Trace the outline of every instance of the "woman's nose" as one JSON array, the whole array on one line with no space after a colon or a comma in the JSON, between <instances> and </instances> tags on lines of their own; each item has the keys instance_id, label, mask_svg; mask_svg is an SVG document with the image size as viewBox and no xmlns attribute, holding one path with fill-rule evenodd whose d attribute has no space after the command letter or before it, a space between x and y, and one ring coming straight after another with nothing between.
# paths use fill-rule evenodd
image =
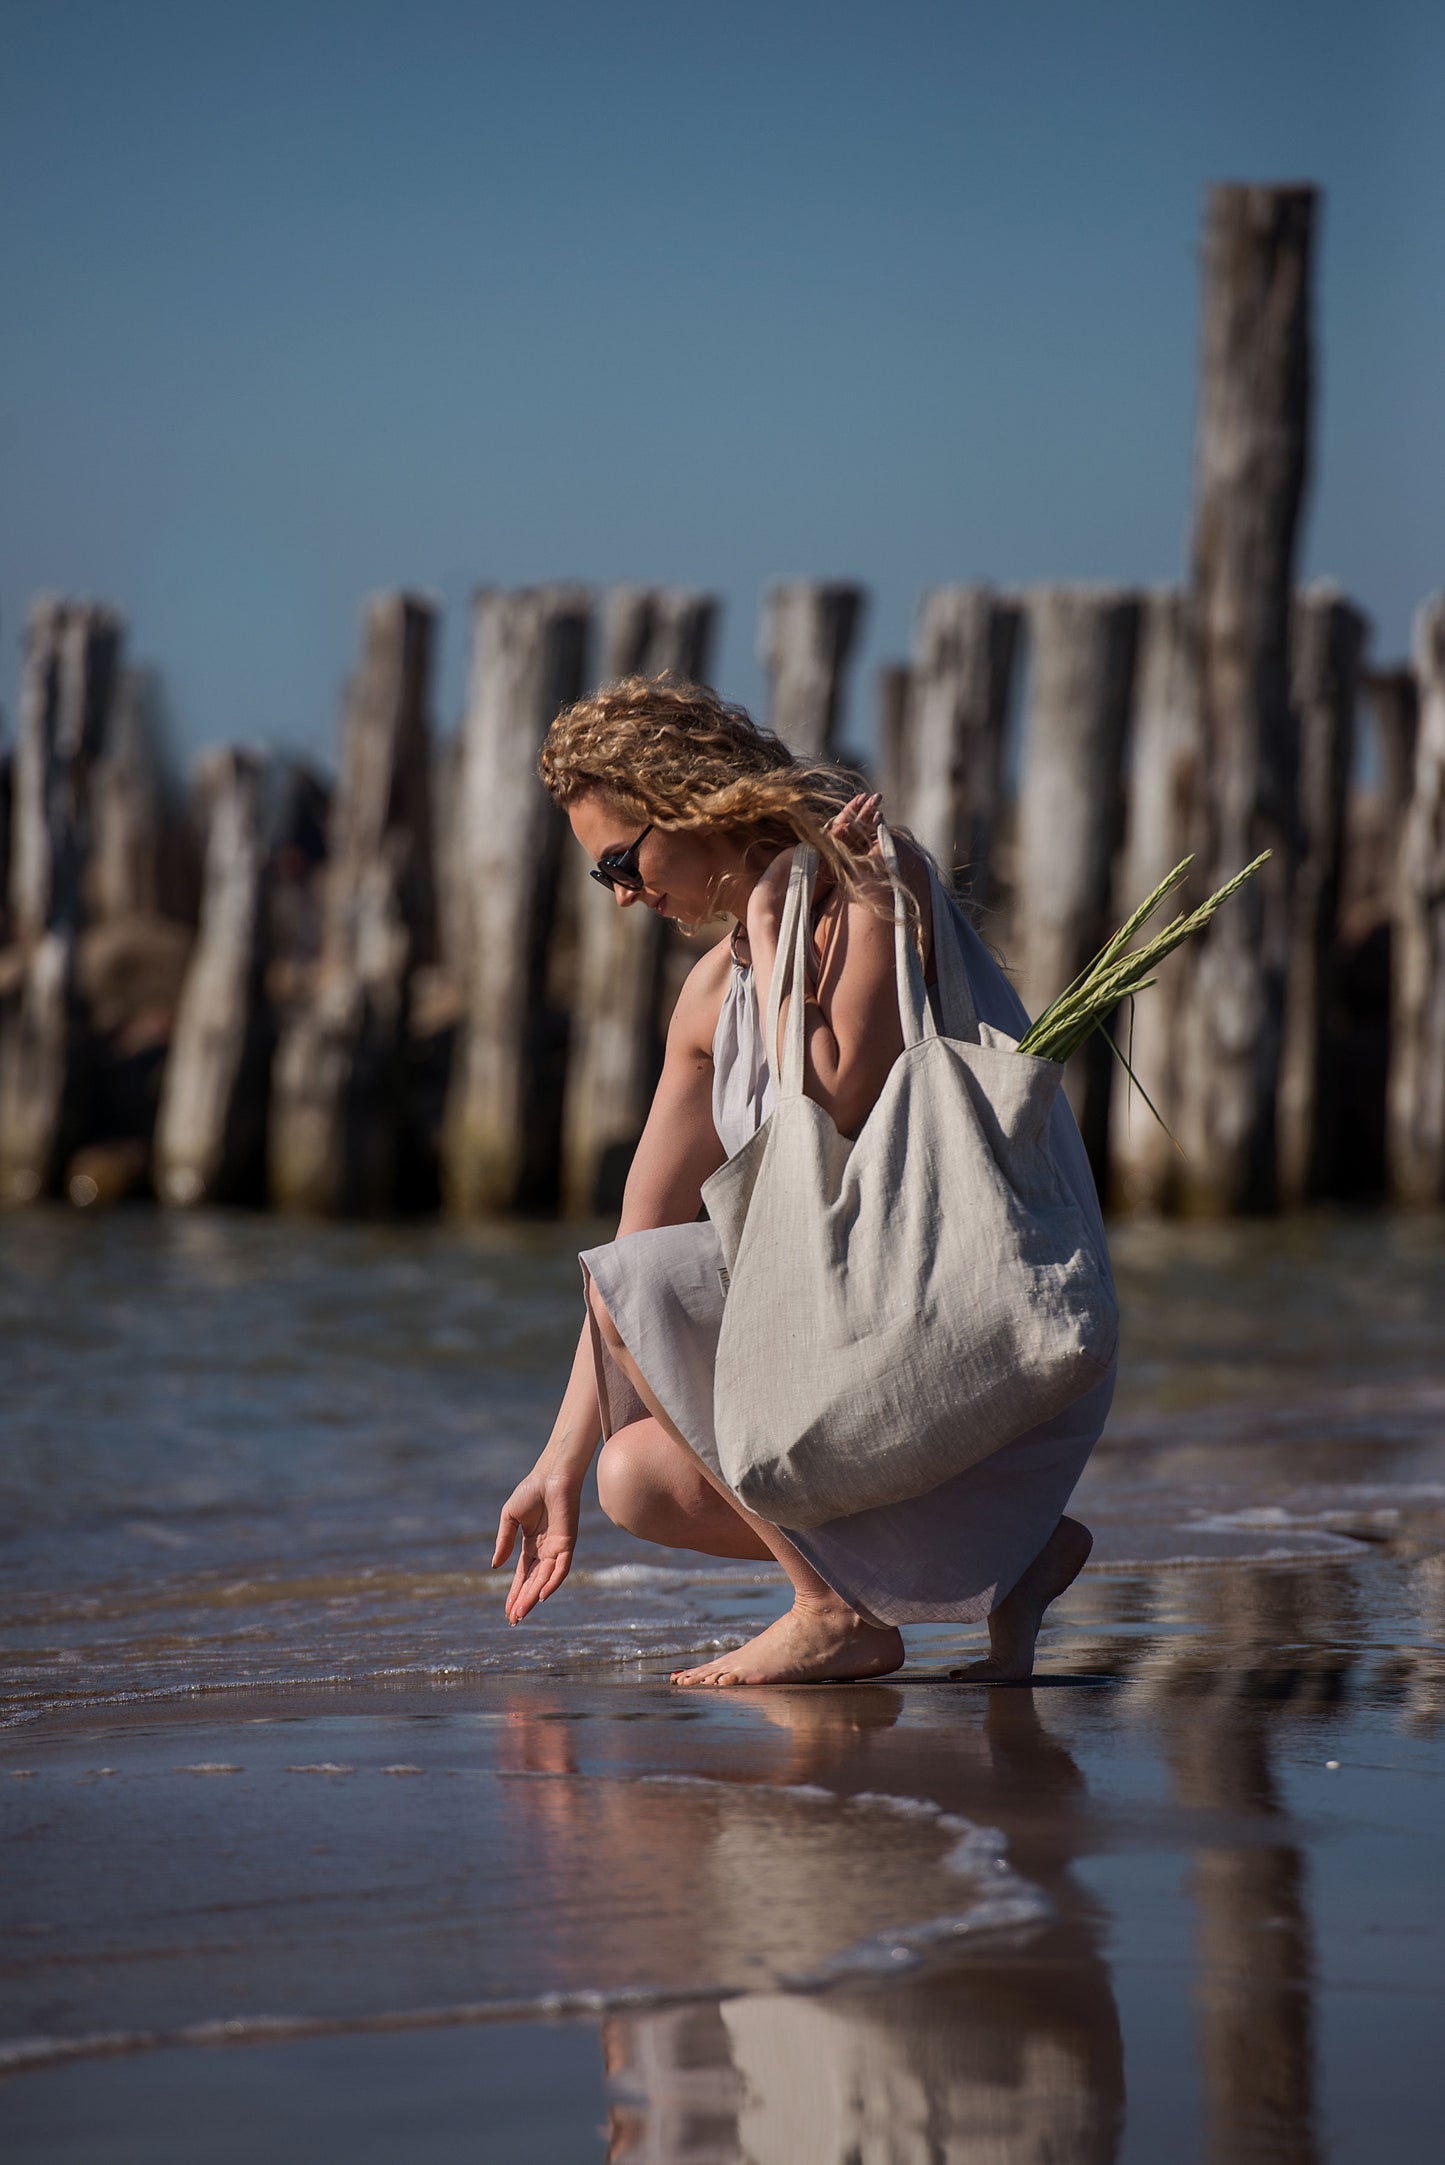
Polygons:
<instances>
[{"instance_id":1,"label":"woman's nose","mask_svg":"<svg viewBox=\"0 0 1445 2165\"><path fill-rule=\"evenodd\" d=\"M618 884L613 886L613 894L618 906L625 909L635 903L639 898L639 891L630 889Z\"/></svg>"}]
</instances>

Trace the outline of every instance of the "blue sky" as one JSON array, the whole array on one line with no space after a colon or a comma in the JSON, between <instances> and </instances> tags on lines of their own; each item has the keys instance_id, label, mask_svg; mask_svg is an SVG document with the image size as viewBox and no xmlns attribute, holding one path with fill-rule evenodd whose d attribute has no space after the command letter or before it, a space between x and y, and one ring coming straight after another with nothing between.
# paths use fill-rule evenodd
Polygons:
<instances>
[{"instance_id":1,"label":"blue sky","mask_svg":"<svg viewBox=\"0 0 1445 2165\"><path fill-rule=\"evenodd\" d=\"M649 578L716 587L727 606L718 681L751 703L762 695L754 647L759 591L776 576L857 576L874 598L849 735L867 738L873 664L906 649L917 593L956 578L1172 580L1187 550L1201 201L1213 178L1317 179L1326 191L1319 254L1319 425L1304 569L1338 577L1374 616L1382 658L1402 651L1415 602L1445 579L1445 255L1438 102L1445 71L1445 10L1407 0L983 5L845 0L498 7L441 0L0 0L0 700L13 716L24 608L43 589L113 598L129 614L132 653L165 671L185 750L231 738L329 748L364 595L405 582L445 605L438 721L454 723L464 682L468 595L478 583Z\"/></svg>"}]
</instances>

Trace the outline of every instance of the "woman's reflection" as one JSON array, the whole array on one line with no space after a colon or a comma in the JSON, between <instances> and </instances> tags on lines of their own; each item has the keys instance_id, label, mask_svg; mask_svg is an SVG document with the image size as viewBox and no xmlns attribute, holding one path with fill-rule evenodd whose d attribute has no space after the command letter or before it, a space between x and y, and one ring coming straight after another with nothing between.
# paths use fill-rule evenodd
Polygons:
<instances>
[{"instance_id":1,"label":"woman's reflection","mask_svg":"<svg viewBox=\"0 0 1445 2165\"><path fill-rule=\"evenodd\" d=\"M985 1708L947 1694L909 1695L886 1686L769 1695L750 1702L759 1722L786 1728L788 1751L766 1778L857 1796L868 1793L928 1799L949 1814L1008 1830L1011 1860L1055 1903L1056 1920L1021 1943L976 1944L962 1960L899 1983L854 1985L821 1995L764 1992L653 2016L614 2019L603 2026L607 2066L617 2091L608 2156L620 2165L723 2165L837 2165L876 2158L894 2165L1101 2164L1115 2157L1123 2107L1122 2053L1117 2013L1090 1903L1070 1872L1087 1799L1076 1761L1043 1727L1030 1690L991 1693ZM887 1867L840 1845L837 1829L855 1816L831 1814L816 1821L808 1857L725 1844L708 1860L712 1897L724 1901L723 1869L741 1915L753 1914L752 1877L802 1896L822 1937L860 1872Z\"/></svg>"}]
</instances>

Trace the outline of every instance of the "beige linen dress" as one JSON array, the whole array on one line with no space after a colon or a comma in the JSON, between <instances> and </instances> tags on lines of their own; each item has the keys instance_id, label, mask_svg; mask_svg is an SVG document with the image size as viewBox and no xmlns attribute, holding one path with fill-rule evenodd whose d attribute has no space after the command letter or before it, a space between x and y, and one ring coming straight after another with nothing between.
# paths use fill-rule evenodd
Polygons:
<instances>
[{"instance_id":1,"label":"beige linen dress","mask_svg":"<svg viewBox=\"0 0 1445 2165\"><path fill-rule=\"evenodd\" d=\"M1107 1418L1116 1379L1113 1368L1105 1379L1054 1419L1018 1437L935 1489L916 1497L803 1531L783 1529L804 1557L849 1604L883 1623L982 1619L1004 1598L1050 1537ZM579 1258L656 1399L699 1456L719 1472L713 1413L714 1370L724 1303L722 1249L711 1223L704 1221L634 1232ZM751 969L734 961L714 1037L713 1116L719 1139L730 1158L751 1138L771 1110L772 1085ZM978 1018L1018 1038L1028 1024L1021 1001L960 910L953 905ZM1061 1091L1052 1117L1050 1141L1057 1168L1104 1238L1090 1167L1071 1111ZM593 1340L602 1428L605 1437L647 1413L595 1330ZM758 1345L758 1365L765 1374L770 1349Z\"/></svg>"}]
</instances>

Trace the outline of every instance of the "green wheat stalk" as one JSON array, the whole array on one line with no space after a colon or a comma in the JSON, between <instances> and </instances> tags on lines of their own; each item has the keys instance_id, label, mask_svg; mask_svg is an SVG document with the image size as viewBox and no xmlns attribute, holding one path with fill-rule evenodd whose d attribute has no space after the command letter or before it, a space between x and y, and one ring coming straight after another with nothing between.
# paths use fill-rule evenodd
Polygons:
<instances>
[{"instance_id":1,"label":"green wheat stalk","mask_svg":"<svg viewBox=\"0 0 1445 2165\"><path fill-rule=\"evenodd\" d=\"M1181 861L1143 902L1080 975L1042 1012L1019 1042L1019 1050L1063 1064L1120 1003L1152 985L1159 962L1208 924L1214 915L1272 854L1265 851L1190 913L1181 915L1131 954L1126 951L1132 938L1162 901L1184 880L1194 860L1190 856ZM1132 1069L1111 1039L1111 1045L1133 1080Z\"/></svg>"}]
</instances>

